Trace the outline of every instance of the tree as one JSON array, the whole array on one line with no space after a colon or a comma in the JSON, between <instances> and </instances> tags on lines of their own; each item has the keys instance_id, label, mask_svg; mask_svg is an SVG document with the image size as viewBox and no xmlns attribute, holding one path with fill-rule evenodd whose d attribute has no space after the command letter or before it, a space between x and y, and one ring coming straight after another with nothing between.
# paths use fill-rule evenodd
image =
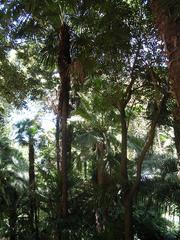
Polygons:
<instances>
[{"instance_id":1,"label":"tree","mask_svg":"<svg viewBox=\"0 0 180 240\"><path fill-rule=\"evenodd\" d=\"M0 237L3 237L3 233L7 232L6 233L7 237L11 240L16 240L17 238L18 226L17 228L18 216L18 203L21 193L20 193L22 189L21 186L25 185L23 180L19 174L20 167L16 165L18 161L19 166L24 159L20 151L11 146L11 143L8 137L8 131L6 127L6 108L1 107L0 112L0 128L1 132L0 139L0 183L1 187L0 188L0 199L1 205L0 209L2 214L3 220L1 217L1 228L0 226L1 232ZM19 185L19 187L16 187L17 182ZM7 106L6 104L4 103L5 106ZM8 221L8 226L7 224Z\"/></svg>"},{"instance_id":2,"label":"tree","mask_svg":"<svg viewBox=\"0 0 180 240\"><path fill-rule=\"evenodd\" d=\"M161 175L161 168L156 166L153 158L157 160L161 159L162 155L155 154L159 151L165 155L168 151L163 145L164 137L161 133L167 130L170 136L171 131L169 127L173 121L169 113L173 106L173 101L169 99L169 91L165 58L162 54L161 47L154 32L151 15L148 9L147 1L115 1L59 1L26 1L6 0L0 7L3 18L1 29L5 38L2 48L3 51L7 42L16 52L16 61L13 65L22 69L25 77L19 82L22 89L16 88L23 96L27 96L32 99L48 95L52 95L50 91L56 85L56 97L54 109L56 114L56 158L55 156L55 140L50 138L51 146L44 139L36 149L40 156L37 166L35 179L35 136L37 132L33 130L33 122L28 121L21 126L20 137L29 148L29 188L30 192L28 213L33 238L72 239L132 239L136 234L141 240L145 239L150 235L148 225L155 231L150 237L159 239L166 230L167 223L162 219L162 214L167 211L163 208L163 204L177 212L177 196L168 195L170 200L162 200L162 195L172 187L178 193L177 184L173 181L168 185L173 176L163 170ZM25 198L21 197L17 213L18 219L16 223L17 237L22 239L27 228L22 218L26 218L25 204ZM174 124L177 150L179 143L179 138L176 124ZM147 161L153 163L153 170L150 170ZM160 129L162 123L164 126L156 136L156 128ZM2 78L7 79L6 73L2 71ZM9 96L2 89L2 96ZM168 136L168 140L172 146L172 138ZM10 73L14 74L12 68L8 68ZM163 188L158 192L158 184ZM153 196L147 194L152 190ZM9 50L4 54L7 58ZM36 214L38 208L38 224ZM174 152L173 145L170 150ZM34 186L38 183L38 189ZM142 223L141 218L146 219Z\"/></svg>"},{"instance_id":3,"label":"tree","mask_svg":"<svg viewBox=\"0 0 180 240\"><path fill-rule=\"evenodd\" d=\"M27 119L22 122L17 123L16 126L18 128L17 133L17 138L20 144L29 146L28 147L29 163L29 221L31 230L31 234L36 238L34 239L39 239L38 232L38 224L37 213L36 194L35 190L36 190L35 169L35 143L37 134L40 129L38 123L33 120L31 120Z\"/></svg>"},{"instance_id":4,"label":"tree","mask_svg":"<svg viewBox=\"0 0 180 240\"><path fill-rule=\"evenodd\" d=\"M179 132L178 128L180 116L180 90L179 92L180 87L179 83L180 71L180 64L179 60L180 52L180 40L179 36L180 30L180 19L179 15L180 5L178 1L175 0L170 2L166 1L151 1L152 8L155 18L156 25L159 31L161 38L164 43L166 52L169 62L168 66L169 72L169 77L172 87L173 94L176 101L177 106L173 112L175 124L174 123L175 131L175 136L176 144L178 159L178 169L179 171L180 160L179 143L178 138L179 140ZM180 174L178 171L178 175Z\"/></svg>"},{"instance_id":5,"label":"tree","mask_svg":"<svg viewBox=\"0 0 180 240\"><path fill-rule=\"evenodd\" d=\"M175 0L168 3L168 1L152 1L152 8L156 19L156 23L157 27L159 30L160 35L165 45L165 47L169 62L168 69L169 67L169 76L172 86L173 91L177 104L178 108L180 104L179 87L179 80L178 82L179 76L179 55L180 49L179 51L180 45L179 32L180 27L179 12L180 6L178 1Z\"/></svg>"}]
</instances>

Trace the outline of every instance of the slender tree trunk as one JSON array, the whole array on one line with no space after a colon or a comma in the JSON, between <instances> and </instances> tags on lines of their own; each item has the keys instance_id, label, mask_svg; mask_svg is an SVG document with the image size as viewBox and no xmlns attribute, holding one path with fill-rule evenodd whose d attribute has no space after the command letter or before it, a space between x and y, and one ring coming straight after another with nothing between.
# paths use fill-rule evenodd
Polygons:
<instances>
[{"instance_id":1,"label":"slender tree trunk","mask_svg":"<svg viewBox=\"0 0 180 240\"><path fill-rule=\"evenodd\" d=\"M123 105L124 105L123 103L121 107L120 110L120 114L121 130L122 135L121 140L121 157L120 172L121 180L123 184L126 188L126 185L128 181L128 177L127 162L127 130L128 132L127 127L125 111L125 107Z\"/></svg>"},{"instance_id":2,"label":"slender tree trunk","mask_svg":"<svg viewBox=\"0 0 180 240\"><path fill-rule=\"evenodd\" d=\"M35 182L34 165L34 148L31 138L29 141L29 195L30 209L30 213L29 218L30 216L30 221L31 231L34 232L34 207L35 209L34 202L34 198Z\"/></svg>"},{"instance_id":3,"label":"slender tree trunk","mask_svg":"<svg viewBox=\"0 0 180 240\"><path fill-rule=\"evenodd\" d=\"M60 103L60 107L59 111L60 113L61 135L61 156L60 163L61 167L62 185L62 216L64 217L67 215L68 211L68 187L67 183L68 181L67 176L68 156L69 152L68 154L69 146L68 148L69 134L68 124L67 122L69 115L70 110L69 105L70 93L70 82L69 65L71 64L70 51L70 30L68 26L64 23L63 23L60 29L60 36L59 55L58 60L61 82L61 87L59 103Z\"/></svg>"},{"instance_id":4,"label":"slender tree trunk","mask_svg":"<svg viewBox=\"0 0 180 240\"><path fill-rule=\"evenodd\" d=\"M124 216L124 236L125 240L132 240L134 239L133 234L133 204L132 200L134 199L126 199L126 202L124 204L125 209Z\"/></svg>"},{"instance_id":5,"label":"slender tree trunk","mask_svg":"<svg viewBox=\"0 0 180 240\"><path fill-rule=\"evenodd\" d=\"M14 240L18 239L16 237L16 228L17 214L16 210L17 206L16 203L17 205L17 194L15 193L16 196L14 198L14 202L13 202L11 207L10 208L9 220L10 232L10 240Z\"/></svg>"},{"instance_id":6,"label":"slender tree trunk","mask_svg":"<svg viewBox=\"0 0 180 240\"><path fill-rule=\"evenodd\" d=\"M83 168L84 171L83 172L85 182L87 179L87 163L88 162L84 161Z\"/></svg>"},{"instance_id":7,"label":"slender tree trunk","mask_svg":"<svg viewBox=\"0 0 180 240\"><path fill-rule=\"evenodd\" d=\"M121 183L122 193L121 201L124 208L124 231L123 236L125 240L133 240L133 223L132 219L133 213L133 196L129 196L131 189L128 173L128 162L127 153L128 147L127 149L128 137L128 124L126 116L126 108L131 98L132 94L132 88L136 78L134 74L137 61L142 43L139 40L138 44L133 64L130 75L130 82L127 87L126 89L124 98L120 101L120 105L118 107L119 113L120 111L121 134L122 135L121 140L121 146L120 167L120 179Z\"/></svg>"},{"instance_id":8,"label":"slender tree trunk","mask_svg":"<svg viewBox=\"0 0 180 240\"><path fill-rule=\"evenodd\" d=\"M102 194L103 191L105 191L104 187L105 165L104 158L106 147L104 141L96 143L96 178L97 176L96 182L98 187ZM99 210L101 207L101 202L99 202L97 206L97 209L95 209L95 215L96 229L98 234L100 234L104 229L104 228L100 214Z\"/></svg>"},{"instance_id":9,"label":"slender tree trunk","mask_svg":"<svg viewBox=\"0 0 180 240\"><path fill-rule=\"evenodd\" d=\"M57 206L56 219L56 223L55 236L55 240L60 240L61 238L61 226L59 226L59 224L61 213L61 207L62 209L61 202L61 176L60 163L61 159L60 144L60 114L61 113L57 112L56 121L56 155L57 173L57 183L58 193L57 200L58 198ZM60 109L60 101L58 104L58 109Z\"/></svg>"},{"instance_id":10,"label":"slender tree trunk","mask_svg":"<svg viewBox=\"0 0 180 240\"><path fill-rule=\"evenodd\" d=\"M120 109L120 114L121 132L121 150L120 167L120 177L122 192L122 203L125 209L125 204L127 195L129 190L129 181L128 177L127 156L127 131L128 133L126 118L125 110L125 106L122 102Z\"/></svg>"},{"instance_id":11,"label":"slender tree trunk","mask_svg":"<svg viewBox=\"0 0 180 240\"><path fill-rule=\"evenodd\" d=\"M98 188L102 191L103 188L104 176L103 156L100 154L102 153L98 154L97 155L97 167L96 165L97 171L97 184ZM102 231L102 221L100 215L99 210L101 207L101 202L99 207L99 203L95 212L96 229L98 234L100 234Z\"/></svg>"},{"instance_id":12,"label":"slender tree trunk","mask_svg":"<svg viewBox=\"0 0 180 240\"><path fill-rule=\"evenodd\" d=\"M58 177L60 173L60 118L59 113L57 113L56 122L56 161L58 173ZM58 181L60 180L59 178Z\"/></svg>"},{"instance_id":13,"label":"slender tree trunk","mask_svg":"<svg viewBox=\"0 0 180 240\"><path fill-rule=\"evenodd\" d=\"M155 116L154 120L152 120L145 144L138 158L137 159L136 178L134 182L131 186L128 180L127 163L127 128L123 130L126 126L125 111L125 109L121 109L120 113L121 113L122 139L123 137L126 140L122 140L123 146L122 144L121 149L122 153L124 150L124 154L125 155L121 156L121 161L124 161L125 166L122 173L121 172L122 176L126 177L127 181L127 183L126 184L122 184L122 202L124 209L124 239L127 240L132 240L134 239L133 232L133 203L134 199L138 192L139 184L140 186L141 177L142 165L147 153L152 145L153 143L157 123L161 113L161 109L162 109L165 102L166 96L164 96L161 101L159 108L155 114ZM125 158L126 155L126 160Z\"/></svg>"},{"instance_id":14,"label":"slender tree trunk","mask_svg":"<svg viewBox=\"0 0 180 240\"><path fill-rule=\"evenodd\" d=\"M125 106L123 103L121 103L120 112L121 133L122 137L121 138L121 150L120 169L120 178L122 190L122 197L121 201L124 209L124 239L127 240L131 240L133 239L132 224L132 201L128 199L129 187L128 172L127 161L127 132L128 132L126 119L125 108L126 104Z\"/></svg>"},{"instance_id":15,"label":"slender tree trunk","mask_svg":"<svg viewBox=\"0 0 180 240\"><path fill-rule=\"evenodd\" d=\"M38 229L37 209L36 205L35 192L35 166L34 168L35 160L35 155L33 139L30 136L29 141L29 198L30 208L29 219L30 223L31 233L35 235L35 239L37 239L39 238Z\"/></svg>"}]
</instances>

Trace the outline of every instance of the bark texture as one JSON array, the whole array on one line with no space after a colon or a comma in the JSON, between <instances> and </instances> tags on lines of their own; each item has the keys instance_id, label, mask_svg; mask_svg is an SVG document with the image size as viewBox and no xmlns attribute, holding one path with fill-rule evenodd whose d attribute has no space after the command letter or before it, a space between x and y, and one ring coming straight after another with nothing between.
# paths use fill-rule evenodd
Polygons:
<instances>
[{"instance_id":1,"label":"bark texture","mask_svg":"<svg viewBox=\"0 0 180 240\"><path fill-rule=\"evenodd\" d=\"M165 45L166 51L168 57L169 63L168 67L169 69L169 77L171 82L172 88L173 93L177 103L178 108L180 108L180 17L176 14L175 13L175 6L172 1L169 3L165 4L161 4L161 1L153 0L151 2L152 9L155 17L155 19L156 25L159 31L161 37Z\"/></svg>"},{"instance_id":2,"label":"bark texture","mask_svg":"<svg viewBox=\"0 0 180 240\"><path fill-rule=\"evenodd\" d=\"M60 164L61 177L62 189L61 187L62 199L61 212L63 217L67 216L68 210L68 179L67 175L68 171L68 162L70 153L69 152L70 147L69 146L69 132L70 132L67 121L69 116L70 110L69 105L70 105L69 101L70 97L70 80L69 67L71 63L70 50L70 30L68 25L64 23L63 23L60 28L60 40L59 51L58 64L60 73L61 83L61 87L59 99L59 107L58 111L60 115L61 138Z\"/></svg>"},{"instance_id":3,"label":"bark texture","mask_svg":"<svg viewBox=\"0 0 180 240\"><path fill-rule=\"evenodd\" d=\"M161 1L153 0L151 2L152 9L155 17L156 25L159 31L161 37L165 45L166 51L168 58L169 62L168 66L169 70L169 78L171 83L172 89L177 105L177 106L174 112L175 126L174 125L175 139L178 156L178 175L180 178L180 157L179 148L180 148L177 142L178 140L179 131L177 127L178 124L177 124L180 119L180 17L178 13L177 15L177 11L176 7L180 5L177 4L179 0L174 0L170 1L163 5Z\"/></svg>"}]
</instances>

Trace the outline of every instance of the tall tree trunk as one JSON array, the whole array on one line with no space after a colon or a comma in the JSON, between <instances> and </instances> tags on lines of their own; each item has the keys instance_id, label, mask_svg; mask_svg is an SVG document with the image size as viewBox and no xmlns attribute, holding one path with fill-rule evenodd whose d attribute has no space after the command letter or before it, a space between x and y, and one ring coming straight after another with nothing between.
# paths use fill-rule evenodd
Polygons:
<instances>
[{"instance_id":1,"label":"tall tree trunk","mask_svg":"<svg viewBox=\"0 0 180 240\"><path fill-rule=\"evenodd\" d=\"M57 200L58 198L57 204L56 221L56 228L54 234L56 235L54 236L55 240L61 240L61 227L60 229L59 223L61 215L61 207L62 209L61 202L61 179L60 162L61 158L60 145L60 114L61 113L57 112L56 121L56 155L57 173L57 185L58 193ZM58 108L60 109L60 101L58 104Z\"/></svg>"},{"instance_id":2,"label":"tall tree trunk","mask_svg":"<svg viewBox=\"0 0 180 240\"><path fill-rule=\"evenodd\" d=\"M57 113L56 120L56 161L58 173L58 177L60 173L60 118L59 113ZM61 179L58 179L58 183L59 181Z\"/></svg>"},{"instance_id":3,"label":"tall tree trunk","mask_svg":"<svg viewBox=\"0 0 180 240\"><path fill-rule=\"evenodd\" d=\"M33 139L30 136L29 141L29 196L30 210L29 217L31 233L35 235L35 239L38 239L38 228L37 211L35 195L35 166L34 168L35 160L35 155Z\"/></svg>"},{"instance_id":4,"label":"tall tree trunk","mask_svg":"<svg viewBox=\"0 0 180 240\"><path fill-rule=\"evenodd\" d=\"M127 124L126 120L125 107L123 103L120 109L120 114L121 130L122 134L121 141L121 153L120 170L120 174L121 180L123 184L121 185L125 185L125 188L128 181L128 177L127 162L127 131Z\"/></svg>"},{"instance_id":5,"label":"tall tree trunk","mask_svg":"<svg viewBox=\"0 0 180 240\"><path fill-rule=\"evenodd\" d=\"M122 184L122 202L124 209L124 239L127 240L132 240L134 239L133 232L133 203L134 199L138 192L139 184L140 186L141 177L142 165L147 153L152 145L153 143L156 128L161 112L166 101L166 96L163 96L163 97L153 119L148 133L146 141L142 150L136 161L137 166L136 171L136 178L133 184L131 186L128 179L127 160L127 129L126 122L125 109L121 108L120 112L121 114L120 119L121 117L122 136L125 140L122 139L121 147L121 151L125 154L121 157L121 161L124 161L123 165L125 165L123 169L121 169L122 174L121 177L125 177L126 180L125 185L123 181ZM124 127L125 129L122 128Z\"/></svg>"},{"instance_id":6,"label":"tall tree trunk","mask_svg":"<svg viewBox=\"0 0 180 240\"><path fill-rule=\"evenodd\" d=\"M12 240L16 240L17 239L16 236L16 223L17 217L16 210L15 212L12 208L9 219L10 235L9 239Z\"/></svg>"},{"instance_id":7,"label":"tall tree trunk","mask_svg":"<svg viewBox=\"0 0 180 240\"><path fill-rule=\"evenodd\" d=\"M180 60L179 62L180 56L180 17L175 15L175 11L173 3L174 2L163 5L160 1L154 0L152 0L152 6L153 12L155 16L156 24L166 48L166 52L169 60L169 77L172 85L172 89L177 103L177 106L180 107L180 80L179 82L180 76Z\"/></svg>"},{"instance_id":8,"label":"tall tree trunk","mask_svg":"<svg viewBox=\"0 0 180 240\"><path fill-rule=\"evenodd\" d=\"M138 192L139 184L140 186L141 177L142 165L146 155L153 143L155 132L156 127L158 119L159 114L157 114L156 119L153 121L152 121L150 129L148 133L146 142L145 143L144 147L141 152L141 153L137 159L137 163L136 178L134 182L127 192L124 200L125 216L125 240L133 240L133 202L136 195L137 197Z\"/></svg>"},{"instance_id":9,"label":"tall tree trunk","mask_svg":"<svg viewBox=\"0 0 180 240\"><path fill-rule=\"evenodd\" d=\"M124 236L125 240L132 240L134 239L133 232L133 203L133 199L126 199L126 202L124 204L124 211L125 209L124 216Z\"/></svg>"},{"instance_id":10,"label":"tall tree trunk","mask_svg":"<svg viewBox=\"0 0 180 240\"><path fill-rule=\"evenodd\" d=\"M59 47L58 60L58 64L60 76L60 90L58 108L58 113L56 127L56 140L57 160L57 164L58 172L60 173L61 185L59 185L59 191L61 194L59 201L58 211L62 218L67 217L68 213L68 166L70 161L71 153L71 134L72 132L70 126L68 126L68 120L70 113L70 78L69 67L71 63L70 48L70 30L69 26L65 23L63 23L60 28L60 35L59 33L60 38ZM63 235L62 230L58 225L58 239L62 239L64 234ZM68 236L65 237L68 238Z\"/></svg>"},{"instance_id":11,"label":"tall tree trunk","mask_svg":"<svg viewBox=\"0 0 180 240\"><path fill-rule=\"evenodd\" d=\"M9 220L10 234L10 238L8 239L12 240L16 240L17 239L16 234L16 229L17 213L17 201L18 197L16 192L14 189L13 194L13 202L11 203L9 215Z\"/></svg>"},{"instance_id":12,"label":"tall tree trunk","mask_svg":"<svg viewBox=\"0 0 180 240\"><path fill-rule=\"evenodd\" d=\"M122 190L122 203L124 206L124 202L129 189L128 173L127 160L128 162L127 155L127 131L128 133L126 117L125 108L126 104L125 106L123 102L121 104L120 110L120 114L121 132L121 148L120 165L120 178Z\"/></svg>"},{"instance_id":13,"label":"tall tree trunk","mask_svg":"<svg viewBox=\"0 0 180 240\"><path fill-rule=\"evenodd\" d=\"M71 63L70 50L70 31L69 26L64 23L61 25L60 32L60 38L59 53L58 62L60 74L61 82L61 87L59 100L59 104L60 108L59 111L60 115L61 137L61 155L60 159L62 182L62 216L64 217L67 215L68 211L68 181L67 176L68 170L67 168L68 164L69 136L69 129L67 121L69 116L70 108L69 109L70 101L69 103L70 95L70 80L69 67Z\"/></svg>"},{"instance_id":14,"label":"tall tree trunk","mask_svg":"<svg viewBox=\"0 0 180 240\"><path fill-rule=\"evenodd\" d=\"M166 51L169 61L168 67L169 71L169 78L171 82L172 88L177 105L177 106L174 112L175 120L175 124L174 128L175 132L175 137L176 145L178 156L178 176L180 176L180 151L179 147L177 143L177 139L179 134L179 131L177 127L175 127L179 124L177 123L180 119L180 18L179 14L177 14L176 4L177 4L179 0L170 1L165 4L164 4L160 1L155 0L151 0L151 4L153 12L155 16L156 25L159 31L161 37L165 45Z\"/></svg>"},{"instance_id":15,"label":"tall tree trunk","mask_svg":"<svg viewBox=\"0 0 180 240\"><path fill-rule=\"evenodd\" d=\"M169 76L172 86L173 93L177 103L178 108L180 108L180 54L180 19L179 15L175 14L176 11L175 6L175 1L176 3L180 0L174 1L170 1L165 4L163 4L163 2L155 0L151 0L151 4L153 12L155 16L155 21L161 37L165 45L166 51L169 61L169 66L168 64L169 72ZM179 112L180 114L180 109Z\"/></svg>"},{"instance_id":16,"label":"tall tree trunk","mask_svg":"<svg viewBox=\"0 0 180 240\"><path fill-rule=\"evenodd\" d=\"M127 155L127 131L128 133L127 124L125 111L126 103L125 105L122 101L120 109L121 134L121 149L120 168L120 177L122 192L122 197L121 201L124 209L124 239L127 240L132 240L133 238L133 230L132 225L133 227L132 218L133 213L132 210L132 199L129 199L128 195L129 193L129 184L128 173L127 160L128 162Z\"/></svg>"},{"instance_id":17,"label":"tall tree trunk","mask_svg":"<svg viewBox=\"0 0 180 240\"><path fill-rule=\"evenodd\" d=\"M133 238L133 223L132 219L133 213L133 198L129 198L130 187L130 183L128 173L128 160L127 155L128 131L128 127L126 115L126 108L131 98L132 94L132 88L136 78L134 75L136 65L140 50L141 45L141 41L139 41L138 44L132 68L130 74L130 82L126 89L124 98L120 101L120 105L118 107L120 113L121 133L121 146L120 167L120 179L121 183L122 193L121 201L124 208L124 239L127 240L132 240Z\"/></svg>"},{"instance_id":18,"label":"tall tree trunk","mask_svg":"<svg viewBox=\"0 0 180 240\"><path fill-rule=\"evenodd\" d=\"M142 149L141 153L137 159L137 163L136 178L134 182L131 186L127 186L122 197L123 198L122 201L124 209L124 239L127 240L132 240L134 239L133 232L133 203L134 199L138 192L139 184L140 186L141 176L142 164L144 160L146 155L150 148L153 143L155 131L157 123L158 117L158 113L157 116L156 120L151 123L151 125L146 142L143 149Z\"/></svg>"},{"instance_id":19,"label":"tall tree trunk","mask_svg":"<svg viewBox=\"0 0 180 240\"><path fill-rule=\"evenodd\" d=\"M101 195L105 190L105 184L104 186L105 180L105 163L104 159L106 148L105 142L103 138L103 141L101 142L96 143L96 179L97 177L96 182L97 186L95 187L98 187L100 191L99 192ZM99 209L101 209L101 202L98 202L97 208L95 210L95 215L96 229L98 234L101 234L105 227L102 222L105 222L101 219L105 216L100 216L100 212Z\"/></svg>"}]
</instances>

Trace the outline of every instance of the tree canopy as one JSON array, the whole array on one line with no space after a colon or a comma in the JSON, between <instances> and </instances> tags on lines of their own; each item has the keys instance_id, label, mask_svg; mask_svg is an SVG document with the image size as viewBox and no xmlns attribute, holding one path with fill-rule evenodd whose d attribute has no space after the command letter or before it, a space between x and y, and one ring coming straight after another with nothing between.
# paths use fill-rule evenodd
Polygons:
<instances>
[{"instance_id":1,"label":"tree canopy","mask_svg":"<svg viewBox=\"0 0 180 240\"><path fill-rule=\"evenodd\" d=\"M180 188L178 176L180 176L180 132L179 79L180 31L179 0L170 1L114 0L79 1L51 0L36 1L18 0L3 0L0 4L0 126L0 211L0 238L14 240L89 240L94 239L111 240L141 240L180 239L179 223L180 205ZM29 106L31 102L40 109L35 117L23 115L23 121L12 120L17 110L22 116L24 108L34 112ZM43 126L43 122L47 116L53 114L49 121L54 122L54 127Z\"/></svg>"}]
</instances>

